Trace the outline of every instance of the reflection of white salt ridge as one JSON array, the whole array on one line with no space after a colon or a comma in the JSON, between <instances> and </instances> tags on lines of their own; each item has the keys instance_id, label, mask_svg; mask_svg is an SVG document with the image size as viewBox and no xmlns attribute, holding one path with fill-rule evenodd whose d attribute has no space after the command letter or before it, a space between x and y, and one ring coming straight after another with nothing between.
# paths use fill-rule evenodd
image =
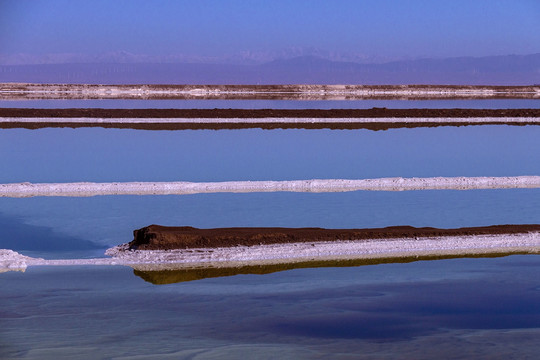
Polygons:
<instances>
[{"instance_id":1,"label":"reflection of white salt ridge","mask_svg":"<svg viewBox=\"0 0 540 360\"><path fill-rule=\"evenodd\" d=\"M0 184L0 197L64 196L127 195L175 195L206 193L220 193L227 192L238 193L261 192L340 192L366 190L371 191L441 190L449 189L454 190L528 188L540 188L540 176L519 176L515 177L444 177L422 178L387 178L352 180L346 179L323 179L280 181L240 181L218 182L136 182L94 183L87 182L75 183L20 183Z\"/></svg>"},{"instance_id":2,"label":"reflection of white salt ridge","mask_svg":"<svg viewBox=\"0 0 540 360\"><path fill-rule=\"evenodd\" d=\"M514 124L518 123L531 124L540 124L540 117L446 117L382 118L289 118L285 117L281 118L171 118L84 118L70 117L66 118L50 117L31 118L27 117L0 117L0 123L77 123L100 124L315 124L319 123L326 124L338 123L357 124L382 123L395 124L419 124L423 123L462 124Z\"/></svg>"},{"instance_id":3,"label":"reflection of white salt ridge","mask_svg":"<svg viewBox=\"0 0 540 360\"><path fill-rule=\"evenodd\" d=\"M49 260L26 257L10 250L0 250L0 271L5 271L33 266L53 265L57 266L84 265L128 265L143 269L165 269L221 266L226 267L254 264L272 264L300 262L314 260L362 259L373 258L394 258L415 256L505 253L540 253L540 232L529 233L467 236L427 237L411 239L398 238L379 240L349 240L326 242L312 242L231 247L169 250L129 250L126 244L113 247L106 252L111 258Z\"/></svg>"}]
</instances>

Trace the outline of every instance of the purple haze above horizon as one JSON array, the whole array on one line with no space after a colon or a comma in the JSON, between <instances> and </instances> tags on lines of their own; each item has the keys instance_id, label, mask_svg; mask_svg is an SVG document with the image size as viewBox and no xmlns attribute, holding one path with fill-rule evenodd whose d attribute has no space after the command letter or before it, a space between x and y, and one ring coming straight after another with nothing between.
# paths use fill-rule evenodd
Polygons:
<instances>
[{"instance_id":1,"label":"purple haze above horizon","mask_svg":"<svg viewBox=\"0 0 540 360\"><path fill-rule=\"evenodd\" d=\"M421 0L399 1L388 0L370 1L341 0L335 1L301 0L292 1L278 0L253 2L245 0L171 1L153 1L131 0L106 1L56 0L41 1L19 0L0 0L0 60L22 55L36 59L49 57L55 54L78 54L82 56L96 56L109 53L133 54L146 56L150 59L183 56L177 59L216 61L228 58L259 60L278 58L284 54L324 54L335 59L367 62L428 57L479 56L540 53L540 0L477 0L431 1Z\"/></svg>"}]
</instances>

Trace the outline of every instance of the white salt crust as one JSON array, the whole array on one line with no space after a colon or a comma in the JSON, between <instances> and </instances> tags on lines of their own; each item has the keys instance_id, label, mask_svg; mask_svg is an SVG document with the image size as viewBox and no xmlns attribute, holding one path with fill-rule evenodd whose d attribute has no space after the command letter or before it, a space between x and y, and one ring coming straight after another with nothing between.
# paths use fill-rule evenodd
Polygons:
<instances>
[{"instance_id":1,"label":"white salt crust","mask_svg":"<svg viewBox=\"0 0 540 360\"><path fill-rule=\"evenodd\" d=\"M514 97L537 98L540 94L540 87L534 86L503 87L499 86L448 86L396 85L380 86L358 85L302 85L298 84L284 85L263 85L259 86L243 85L238 86L186 85L182 86L152 85L139 84L135 85L100 85L78 84L43 84L21 83L0 83L0 96L12 96L17 93L19 98L37 98L44 99L51 98L76 99L80 98L113 99L131 98L148 99L156 97L163 98L221 98L233 95L237 96L248 95L258 98L293 95L300 99L338 99L345 100L378 97L422 97L435 99L460 97L475 98L491 98L503 95Z\"/></svg>"},{"instance_id":2,"label":"white salt crust","mask_svg":"<svg viewBox=\"0 0 540 360\"><path fill-rule=\"evenodd\" d=\"M129 250L126 243L109 249L105 252L111 258L77 259L47 260L39 258L30 258L10 250L0 250L0 271L22 270L29 266L122 265L148 269L169 269L211 267L232 267L245 265L290 263L314 260L329 260L375 258L394 258L415 256L504 253L540 253L540 232L528 232L530 233L489 235L406 238L396 238L380 240L348 240L325 242L310 242L248 246L169 250Z\"/></svg>"},{"instance_id":3,"label":"white salt crust","mask_svg":"<svg viewBox=\"0 0 540 360\"><path fill-rule=\"evenodd\" d=\"M106 195L177 195L207 193L222 193L226 192L237 193L263 192L342 192L363 190L368 191L444 190L500 189L521 188L540 188L540 176L518 176L514 177L443 177L421 178L383 178L354 180L346 179L323 179L280 181L239 181L217 182L130 182L96 183L85 182L73 183L16 183L0 184L0 197L66 196L75 197Z\"/></svg>"}]
</instances>

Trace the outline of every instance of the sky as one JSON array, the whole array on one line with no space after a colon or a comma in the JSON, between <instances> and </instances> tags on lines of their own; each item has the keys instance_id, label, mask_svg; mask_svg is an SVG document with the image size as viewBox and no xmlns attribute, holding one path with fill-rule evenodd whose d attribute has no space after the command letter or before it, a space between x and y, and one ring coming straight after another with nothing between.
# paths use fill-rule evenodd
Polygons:
<instances>
[{"instance_id":1,"label":"sky","mask_svg":"<svg viewBox=\"0 0 540 360\"><path fill-rule=\"evenodd\" d=\"M540 0L336 0L202 0L198 1L138 0L0 0L0 56L19 54L30 54L34 56L68 53L92 55L123 51L135 54L158 56L186 54L193 56L220 58L228 54L252 52L274 52L291 48L313 48L336 53L350 53L390 59L433 57L479 56L540 53Z\"/></svg>"}]
</instances>

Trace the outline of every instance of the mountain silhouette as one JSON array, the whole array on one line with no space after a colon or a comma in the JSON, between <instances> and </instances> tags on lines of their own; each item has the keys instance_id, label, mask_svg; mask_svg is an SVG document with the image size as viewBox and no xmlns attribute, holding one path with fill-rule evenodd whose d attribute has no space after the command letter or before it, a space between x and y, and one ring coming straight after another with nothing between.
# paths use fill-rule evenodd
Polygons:
<instances>
[{"instance_id":1,"label":"mountain silhouette","mask_svg":"<svg viewBox=\"0 0 540 360\"><path fill-rule=\"evenodd\" d=\"M18 65L0 65L0 82L68 83L111 84L270 84L449 84L490 85L529 85L540 84L540 54L477 57L462 57L438 59L422 59L372 64L333 61L313 56L302 56L288 59L276 60L258 65L212 64L204 63L82 63L60 64Z\"/></svg>"}]
</instances>

